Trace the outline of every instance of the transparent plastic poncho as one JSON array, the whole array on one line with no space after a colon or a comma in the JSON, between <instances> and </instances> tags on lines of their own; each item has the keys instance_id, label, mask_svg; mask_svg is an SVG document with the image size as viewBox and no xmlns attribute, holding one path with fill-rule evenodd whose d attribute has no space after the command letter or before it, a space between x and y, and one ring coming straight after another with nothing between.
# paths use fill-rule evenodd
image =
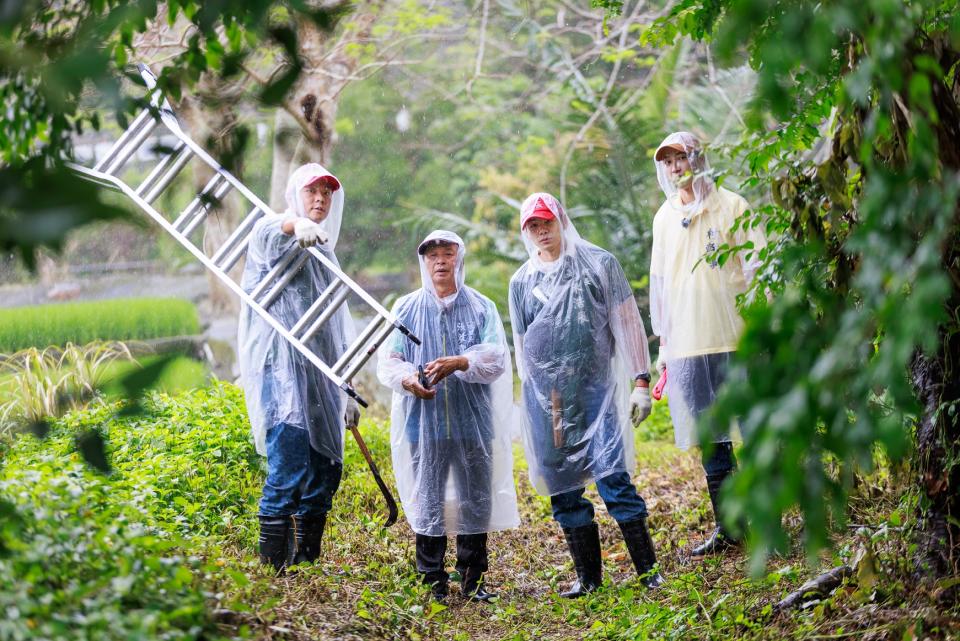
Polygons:
<instances>
[{"instance_id":1,"label":"transparent plastic poncho","mask_svg":"<svg viewBox=\"0 0 960 641\"><path fill-rule=\"evenodd\" d=\"M513 475L510 430L513 412L512 371L502 322L493 302L464 284L464 243L455 233L439 230L430 234L426 240L439 239L458 245L456 272L457 293L440 299L426 270L424 256L419 257L424 287L399 299L391 311L423 342L417 346L397 332L379 349L377 372L380 381L393 390L391 414L391 447L398 492L409 524L416 533L432 536L481 533L517 527L519 519ZM436 384L437 395L430 400L418 398L403 388L403 380L418 373L418 368L442 356L464 355L469 363L468 370L455 372Z\"/></svg>"},{"instance_id":2,"label":"transparent plastic poncho","mask_svg":"<svg viewBox=\"0 0 960 641\"><path fill-rule=\"evenodd\" d=\"M336 462L342 461L343 447L345 394L250 308L244 305L241 311L238 334L239 359L242 381L256 449L262 455L266 454L265 439L267 429L281 423L308 430L312 449ZM304 215L300 190L319 176L333 175L317 163L300 166L290 177L285 195L288 208L284 214L264 217L255 225L250 238L241 285L246 292L251 293L275 264L291 252L302 252L294 235L286 235L280 227L288 217ZM268 309L269 313L287 329L291 328L332 281L332 275L312 256L298 272ZM334 363L345 350L352 329L347 304L343 305L307 343L307 347L328 364ZM331 241L316 247L338 265L334 250L342 216L344 196L342 188L334 192L329 213L322 224Z\"/></svg>"},{"instance_id":3,"label":"transparent plastic poncho","mask_svg":"<svg viewBox=\"0 0 960 641\"><path fill-rule=\"evenodd\" d=\"M693 200L685 205L664 161L656 161L658 179L667 199L654 217L650 277L651 329L661 340L661 355L666 362L667 380L665 391L668 399L677 447L685 449L697 443L696 420L713 402L725 377L730 356L735 350L744 323L735 303L737 296L746 290L760 264L756 253L768 243L761 228L731 231L735 221L750 207L742 197L715 184L711 177L708 163L699 140L689 132L678 132L667 137L659 147L678 147L687 154L693 178ZM709 255L723 245L739 246L752 242L753 249L741 251L721 265ZM710 437L715 441L729 441L729 434L717 434Z\"/></svg>"},{"instance_id":4,"label":"transparent plastic poncho","mask_svg":"<svg viewBox=\"0 0 960 641\"><path fill-rule=\"evenodd\" d=\"M560 222L562 229L562 255L556 262L543 261L527 231L520 232L530 257L510 279L510 310L518 371L521 381L522 431L531 482L542 495L553 495L584 487L597 479L622 471L632 472L636 468L628 405L636 374L650 370L646 333L633 294L620 264L612 254L582 239L557 200L549 194L535 193L522 204L521 217L541 200Z\"/></svg>"}]
</instances>

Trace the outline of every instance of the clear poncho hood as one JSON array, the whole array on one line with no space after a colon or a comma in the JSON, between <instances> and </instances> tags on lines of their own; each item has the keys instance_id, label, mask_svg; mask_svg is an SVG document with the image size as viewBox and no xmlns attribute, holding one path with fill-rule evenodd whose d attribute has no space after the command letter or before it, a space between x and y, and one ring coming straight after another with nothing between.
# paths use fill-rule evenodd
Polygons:
<instances>
[{"instance_id":1,"label":"clear poncho hood","mask_svg":"<svg viewBox=\"0 0 960 641\"><path fill-rule=\"evenodd\" d=\"M288 181L285 193L285 200L287 205L286 216L306 217L301 194L303 187L309 184L319 177L327 176L336 177L319 163L308 163L301 166L292 173ZM320 224L329 237L327 245L330 251L334 251L337 243L341 227L344 202L344 190L341 183L341 187L333 192L329 211L327 216Z\"/></svg>"},{"instance_id":2,"label":"clear poncho hood","mask_svg":"<svg viewBox=\"0 0 960 641\"><path fill-rule=\"evenodd\" d=\"M532 194L525 199L521 206L521 220L525 219L528 213L535 209L541 201L553 214L560 224L561 230L561 252L562 256L572 255L578 243L583 241L562 206L556 198L547 192L538 192ZM529 262L534 269L545 271L550 271L558 265L560 261L549 262L543 261L540 257L539 250L529 232L529 228L523 228L521 232L521 238L529 257Z\"/></svg>"},{"instance_id":3,"label":"clear poncho hood","mask_svg":"<svg viewBox=\"0 0 960 641\"><path fill-rule=\"evenodd\" d=\"M465 244L461 237L453 232L445 230L434 230L426 236L418 247L422 247L434 242L453 244L457 246L457 252L455 272L456 293L443 299L438 295L427 268L425 254L418 253L419 265L422 287L432 295L442 305L450 305L462 289L465 281Z\"/></svg>"},{"instance_id":4,"label":"clear poncho hood","mask_svg":"<svg viewBox=\"0 0 960 641\"><path fill-rule=\"evenodd\" d=\"M691 216L698 214L715 189L709 162L704 152L702 144L694 134L687 132L674 132L666 137L658 147L655 153L655 159L661 149L668 148L674 148L686 154L692 175L692 181L694 200L686 204L680 203L679 187L670 174L663 160L655 160L658 183L667 199L672 202L676 208Z\"/></svg>"}]
</instances>

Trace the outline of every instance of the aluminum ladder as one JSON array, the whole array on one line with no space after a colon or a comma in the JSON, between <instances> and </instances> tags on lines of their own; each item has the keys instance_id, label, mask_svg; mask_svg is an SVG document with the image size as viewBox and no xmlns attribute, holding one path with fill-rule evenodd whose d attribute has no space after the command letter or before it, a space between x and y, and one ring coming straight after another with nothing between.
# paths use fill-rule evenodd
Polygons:
<instances>
[{"instance_id":1,"label":"aluminum ladder","mask_svg":"<svg viewBox=\"0 0 960 641\"><path fill-rule=\"evenodd\" d=\"M138 69L152 95L151 105L140 112L106 154L92 169L72 162L70 168L86 179L124 194L174 238L298 351L347 394L365 408L369 405L353 388L350 381L395 329L417 344L421 341L393 315L316 248L288 252L249 294L227 274L246 253L248 240L255 223L264 216L277 214L248 188L224 168L184 132L167 100L156 89L156 76L142 63ZM335 313L352 292L374 311L375 316L336 362L328 365L305 345ZM292 327L285 327L268 313L269 308L298 271L312 257L333 275L331 283ZM241 223L211 256L189 238L202 226L206 217L231 190L240 194L253 207ZM213 169L213 176L186 207L174 219L170 220L154 207L155 201L193 158ZM132 188L119 177L120 171L161 124L179 141L159 161L138 186Z\"/></svg>"}]
</instances>

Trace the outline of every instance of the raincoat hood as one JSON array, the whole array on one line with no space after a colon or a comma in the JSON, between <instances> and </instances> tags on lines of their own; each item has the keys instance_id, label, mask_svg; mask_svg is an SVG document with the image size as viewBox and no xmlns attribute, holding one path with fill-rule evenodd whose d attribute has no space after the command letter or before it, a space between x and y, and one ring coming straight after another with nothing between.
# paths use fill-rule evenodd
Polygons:
<instances>
[{"instance_id":1,"label":"raincoat hood","mask_svg":"<svg viewBox=\"0 0 960 641\"><path fill-rule=\"evenodd\" d=\"M327 245L331 252L335 249L341 227L344 202L344 190L340 181L331 173L321 165L316 163L309 163L301 166L292 173L288 181L285 193L285 198L287 206L286 216L306 217L300 190L322 177L328 176L336 180L340 188L336 189L331 196L331 205L327 216L320 224L329 237Z\"/></svg>"},{"instance_id":2,"label":"raincoat hood","mask_svg":"<svg viewBox=\"0 0 960 641\"><path fill-rule=\"evenodd\" d=\"M536 192L527 197L521 205L520 216L522 226L521 237L530 260L531 267L539 271L552 271L561 263L561 259L574 253L576 245L581 242L581 238L572 222L557 199L549 193L541 192ZM543 205L547 207L558 221L561 228L561 257L556 261L550 262L544 261L540 258L539 249L533 239L530 231L524 223L536 216L534 212Z\"/></svg>"},{"instance_id":3,"label":"raincoat hood","mask_svg":"<svg viewBox=\"0 0 960 641\"><path fill-rule=\"evenodd\" d=\"M444 307L448 306L453 303L459 293L463 288L465 280L465 268L464 264L465 252L465 244L461 237L453 232L445 230L434 230L427 235L418 247L418 254L420 271L423 289L428 292ZM457 253L455 271L455 281L456 293L444 298L439 297L430 275L427 269L425 252L427 248L435 243L453 244L457 246Z\"/></svg>"},{"instance_id":4,"label":"raincoat hood","mask_svg":"<svg viewBox=\"0 0 960 641\"><path fill-rule=\"evenodd\" d=\"M658 182L664 194L676 209L691 216L698 214L703 208L707 200L716 191L709 164L700 141L694 134L680 131L668 135L658 147L654 155ZM694 200L686 204L680 203L679 188L670 173L662 157L668 149L686 154L692 175Z\"/></svg>"}]
</instances>

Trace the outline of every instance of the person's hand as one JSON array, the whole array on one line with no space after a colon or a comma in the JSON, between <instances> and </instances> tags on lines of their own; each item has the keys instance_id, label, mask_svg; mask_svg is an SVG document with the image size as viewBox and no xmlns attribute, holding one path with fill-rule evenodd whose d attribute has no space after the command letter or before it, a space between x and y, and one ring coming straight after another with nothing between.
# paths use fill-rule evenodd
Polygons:
<instances>
[{"instance_id":1,"label":"person's hand","mask_svg":"<svg viewBox=\"0 0 960 641\"><path fill-rule=\"evenodd\" d=\"M463 356L445 356L437 359L425 365L424 372L428 379L431 385L435 385L448 376L458 370L466 370L469 366L469 362L467 358Z\"/></svg>"},{"instance_id":2,"label":"person's hand","mask_svg":"<svg viewBox=\"0 0 960 641\"><path fill-rule=\"evenodd\" d=\"M638 387L634 388L630 398L631 420L634 427L637 427L651 414L652 404L648 387Z\"/></svg>"},{"instance_id":3,"label":"person's hand","mask_svg":"<svg viewBox=\"0 0 960 641\"><path fill-rule=\"evenodd\" d=\"M294 225L294 234L301 248L305 248L320 244L326 244L329 240L329 236L323 229L321 225L312 221L307 218L299 218Z\"/></svg>"},{"instance_id":4,"label":"person's hand","mask_svg":"<svg viewBox=\"0 0 960 641\"><path fill-rule=\"evenodd\" d=\"M424 400L432 400L436 395L436 389L428 389L424 387L419 383L417 374L405 378L402 382L402 387L417 397Z\"/></svg>"},{"instance_id":5,"label":"person's hand","mask_svg":"<svg viewBox=\"0 0 960 641\"><path fill-rule=\"evenodd\" d=\"M360 411L358 403L352 397L347 397L344 413L344 419L347 427L357 426L360 419Z\"/></svg>"}]
</instances>

